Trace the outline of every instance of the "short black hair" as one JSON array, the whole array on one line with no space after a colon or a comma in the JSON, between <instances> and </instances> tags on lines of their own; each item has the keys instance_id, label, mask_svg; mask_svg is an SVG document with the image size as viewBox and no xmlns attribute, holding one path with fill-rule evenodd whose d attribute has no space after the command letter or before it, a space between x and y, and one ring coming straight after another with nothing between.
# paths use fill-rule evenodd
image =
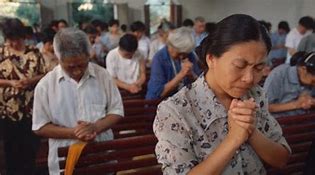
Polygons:
<instances>
[{"instance_id":1,"label":"short black hair","mask_svg":"<svg viewBox=\"0 0 315 175\"><path fill-rule=\"evenodd\" d=\"M1 23L1 29L5 39L24 39L26 35L26 32L25 27L21 21L17 18L6 18L3 21L2 25Z\"/></svg>"},{"instance_id":2,"label":"short black hair","mask_svg":"<svg viewBox=\"0 0 315 175\"><path fill-rule=\"evenodd\" d=\"M49 42L53 43L53 39L56 33L53 29L49 28L45 28L43 31L42 38L43 39L41 39L44 44L48 42Z\"/></svg>"},{"instance_id":3,"label":"short black hair","mask_svg":"<svg viewBox=\"0 0 315 175\"><path fill-rule=\"evenodd\" d=\"M307 29L313 29L314 27L314 21L312 17L308 16L305 16L301 18L300 17L299 24Z\"/></svg>"},{"instance_id":4,"label":"short black hair","mask_svg":"<svg viewBox=\"0 0 315 175\"><path fill-rule=\"evenodd\" d=\"M62 19L61 18L58 22L58 24L60 23L64 23L67 27L68 25L68 24L66 20Z\"/></svg>"},{"instance_id":5,"label":"short black hair","mask_svg":"<svg viewBox=\"0 0 315 175\"><path fill-rule=\"evenodd\" d=\"M121 27L120 27L123 32L126 32L127 30L127 25L126 24L122 24Z\"/></svg>"},{"instance_id":6,"label":"short black hair","mask_svg":"<svg viewBox=\"0 0 315 175\"><path fill-rule=\"evenodd\" d=\"M93 25L88 25L83 31L87 34L97 34L98 33L96 29Z\"/></svg>"},{"instance_id":7,"label":"short black hair","mask_svg":"<svg viewBox=\"0 0 315 175\"><path fill-rule=\"evenodd\" d=\"M133 22L130 26L130 30L133 32L137 32L136 31L140 32L144 32L146 29L145 24L143 22L139 21L137 21Z\"/></svg>"},{"instance_id":8,"label":"short black hair","mask_svg":"<svg viewBox=\"0 0 315 175\"><path fill-rule=\"evenodd\" d=\"M109 27L113 27L111 26L115 25L119 26L119 20L115 19L111 19L108 23Z\"/></svg>"},{"instance_id":9,"label":"short black hair","mask_svg":"<svg viewBox=\"0 0 315 175\"><path fill-rule=\"evenodd\" d=\"M138 41L136 37L134 35L130 34L127 34L123 35L120 39L119 44L119 48L125 51L130 52L135 52L137 50L138 46Z\"/></svg>"},{"instance_id":10,"label":"short black hair","mask_svg":"<svg viewBox=\"0 0 315 175\"><path fill-rule=\"evenodd\" d=\"M297 64L301 65L303 62L305 58L305 57L308 53L303 51L299 51L299 52L294 53L290 59L290 66L296 66Z\"/></svg>"},{"instance_id":11,"label":"short black hair","mask_svg":"<svg viewBox=\"0 0 315 175\"><path fill-rule=\"evenodd\" d=\"M290 29L289 25L287 21L280 21L278 25L278 29L282 29L286 31L288 34L290 30Z\"/></svg>"},{"instance_id":12,"label":"short black hair","mask_svg":"<svg viewBox=\"0 0 315 175\"><path fill-rule=\"evenodd\" d=\"M188 18L184 20L182 24L183 26L188 27L193 27L194 26L194 22L190 19Z\"/></svg>"},{"instance_id":13,"label":"short black hair","mask_svg":"<svg viewBox=\"0 0 315 175\"><path fill-rule=\"evenodd\" d=\"M308 73L313 74L311 75L315 75L315 52L311 52L311 53L304 55L304 57L303 58L298 60L297 66L305 66Z\"/></svg>"}]
</instances>

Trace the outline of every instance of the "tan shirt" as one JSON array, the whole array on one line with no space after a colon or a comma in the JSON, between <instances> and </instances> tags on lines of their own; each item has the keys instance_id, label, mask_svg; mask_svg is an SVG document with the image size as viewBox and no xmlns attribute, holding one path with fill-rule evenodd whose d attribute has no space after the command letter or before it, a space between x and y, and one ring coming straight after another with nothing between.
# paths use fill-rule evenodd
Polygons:
<instances>
[{"instance_id":1,"label":"tan shirt","mask_svg":"<svg viewBox=\"0 0 315 175\"><path fill-rule=\"evenodd\" d=\"M185 87L176 94L160 104L157 113L153 128L158 140L156 147L157 161L163 165L163 173L166 175L182 175L186 174L195 166L207 158L225 138L228 132L227 112L223 105L219 102L214 94L205 81L204 76L200 76L190 87ZM257 128L267 137L274 141L283 145L290 151L290 148L282 134L282 130L278 123L269 113L267 109L267 104L266 97L261 88L257 86L252 88L244 98L248 98L253 97L258 105L257 114ZM267 174L262 162L249 143L244 143L235 154L231 161L227 165L222 174L228 175L237 174Z\"/></svg>"},{"instance_id":2,"label":"tan shirt","mask_svg":"<svg viewBox=\"0 0 315 175\"><path fill-rule=\"evenodd\" d=\"M45 73L45 67L43 58L39 51L35 48L27 46L25 52L21 54L12 53L6 45L0 47L0 79L11 80L18 80L32 78L38 75L41 75ZM7 117L14 121L18 121L25 117L31 117L32 111L33 99L34 87L30 87L26 89L18 89L11 87L0 87L0 117L4 118Z\"/></svg>"}]
</instances>

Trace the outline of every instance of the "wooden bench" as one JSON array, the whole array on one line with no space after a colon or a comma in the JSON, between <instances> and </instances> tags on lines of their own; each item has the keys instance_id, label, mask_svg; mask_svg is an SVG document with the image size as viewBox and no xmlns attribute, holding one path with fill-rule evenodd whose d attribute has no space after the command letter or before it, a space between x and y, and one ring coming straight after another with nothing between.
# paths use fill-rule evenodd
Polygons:
<instances>
[{"instance_id":1,"label":"wooden bench","mask_svg":"<svg viewBox=\"0 0 315 175\"><path fill-rule=\"evenodd\" d=\"M128 101L124 101L124 108L125 116L122 120L112 127L112 129L114 133L114 138L121 138L133 136L136 136L153 133L153 132L152 128L154 119L156 114L157 105L158 105L160 101L158 100L126 100Z\"/></svg>"},{"instance_id":2,"label":"wooden bench","mask_svg":"<svg viewBox=\"0 0 315 175\"><path fill-rule=\"evenodd\" d=\"M156 112L156 108L159 102L158 100L143 100L137 99L139 100L129 100L123 101L125 116L123 119L114 126L112 128L114 134L114 138L123 138L127 137L144 135L149 134L153 134L152 126ZM40 149L37 154L36 163L38 175L42 175L47 174L47 167L48 145L48 139L43 138L41 141Z\"/></svg>"},{"instance_id":3,"label":"wooden bench","mask_svg":"<svg viewBox=\"0 0 315 175\"><path fill-rule=\"evenodd\" d=\"M136 136L95 143L90 143L84 148L77 164L74 171L74 175L84 175L88 174L99 175L103 175L107 173L114 173L126 175L162 175L161 166L157 162L156 158L154 155L154 151L157 140L153 134L148 135ZM68 146L63 148L59 148L58 153L58 157L66 157L68 152ZM65 168L65 159L59 162L61 170Z\"/></svg>"},{"instance_id":4,"label":"wooden bench","mask_svg":"<svg viewBox=\"0 0 315 175\"><path fill-rule=\"evenodd\" d=\"M282 127L283 133L292 150L292 154L287 165L281 170L270 169L268 174L302 174L305 167L305 162L312 142L315 138L315 113L308 114L296 116L288 116L277 118L278 122Z\"/></svg>"}]
</instances>

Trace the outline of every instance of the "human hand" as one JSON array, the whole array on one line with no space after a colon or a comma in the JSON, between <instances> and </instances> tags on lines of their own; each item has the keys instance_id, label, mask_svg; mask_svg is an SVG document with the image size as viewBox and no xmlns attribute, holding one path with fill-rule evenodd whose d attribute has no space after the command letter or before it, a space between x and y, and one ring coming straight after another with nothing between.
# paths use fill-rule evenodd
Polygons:
<instances>
[{"instance_id":1,"label":"human hand","mask_svg":"<svg viewBox=\"0 0 315 175\"><path fill-rule=\"evenodd\" d=\"M297 100L295 101L295 105L297 109L310 109L314 104L315 106L315 100L306 92L302 92L299 96Z\"/></svg>"},{"instance_id":2,"label":"human hand","mask_svg":"<svg viewBox=\"0 0 315 175\"><path fill-rule=\"evenodd\" d=\"M11 87L18 89L26 89L30 84L30 80L28 79L23 79L21 80L9 80L9 83Z\"/></svg>"},{"instance_id":3,"label":"human hand","mask_svg":"<svg viewBox=\"0 0 315 175\"><path fill-rule=\"evenodd\" d=\"M182 60L181 69L179 73L180 74L184 77L192 73L192 71L191 73L193 65L187 58Z\"/></svg>"},{"instance_id":4,"label":"human hand","mask_svg":"<svg viewBox=\"0 0 315 175\"><path fill-rule=\"evenodd\" d=\"M96 137L97 133L96 132L97 130L95 124L93 123L83 121L79 121L78 120L77 125L74 129L74 134L76 138L82 141L93 141Z\"/></svg>"},{"instance_id":5,"label":"human hand","mask_svg":"<svg viewBox=\"0 0 315 175\"><path fill-rule=\"evenodd\" d=\"M138 85L134 83L135 84L130 84L128 88L128 91L133 94L138 93L140 91L141 91L142 88Z\"/></svg>"},{"instance_id":6,"label":"human hand","mask_svg":"<svg viewBox=\"0 0 315 175\"><path fill-rule=\"evenodd\" d=\"M244 143L251 135L254 131L256 127L255 126L256 122L255 111L256 105L253 99L243 101L235 99L233 99L231 103L230 108L228 114L229 134L232 138L234 138L238 140L240 144Z\"/></svg>"}]
</instances>

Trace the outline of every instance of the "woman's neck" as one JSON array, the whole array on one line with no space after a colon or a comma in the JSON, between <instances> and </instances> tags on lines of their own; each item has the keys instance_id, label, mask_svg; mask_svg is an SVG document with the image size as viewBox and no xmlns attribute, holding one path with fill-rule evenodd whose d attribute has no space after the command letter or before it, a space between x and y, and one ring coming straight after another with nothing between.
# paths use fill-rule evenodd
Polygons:
<instances>
[{"instance_id":1,"label":"woman's neck","mask_svg":"<svg viewBox=\"0 0 315 175\"><path fill-rule=\"evenodd\" d=\"M227 94L217 83L217 82L214 77L212 71L211 73L210 70L206 73L205 78L207 83L209 87L213 92L221 104L228 110L230 106L232 99L232 97Z\"/></svg>"}]
</instances>

